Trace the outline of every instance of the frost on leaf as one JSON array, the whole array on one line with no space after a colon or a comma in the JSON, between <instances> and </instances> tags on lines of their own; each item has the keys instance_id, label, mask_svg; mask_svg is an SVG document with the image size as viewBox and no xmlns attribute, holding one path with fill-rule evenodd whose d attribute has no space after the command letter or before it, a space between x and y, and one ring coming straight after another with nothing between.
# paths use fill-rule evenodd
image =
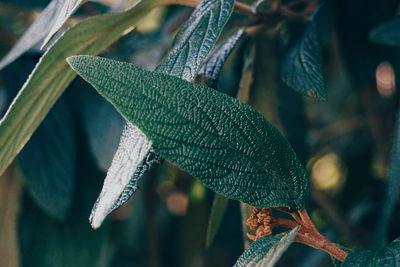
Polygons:
<instances>
[{"instance_id":1,"label":"frost on leaf","mask_svg":"<svg viewBox=\"0 0 400 267\"><path fill-rule=\"evenodd\" d=\"M143 172L145 172L149 166L145 167L142 164L142 169L136 169L139 167L143 160L148 158L149 153L154 153L151 149L152 142L148 140L146 136L136 127L130 123L127 123L122 136L119 147L106 176L102 190L94 206L89 219L91 226L95 229L99 227L107 215L126 202L129 198L137 189L137 182ZM139 137L135 139L130 138L133 136Z\"/></svg>"}]
</instances>

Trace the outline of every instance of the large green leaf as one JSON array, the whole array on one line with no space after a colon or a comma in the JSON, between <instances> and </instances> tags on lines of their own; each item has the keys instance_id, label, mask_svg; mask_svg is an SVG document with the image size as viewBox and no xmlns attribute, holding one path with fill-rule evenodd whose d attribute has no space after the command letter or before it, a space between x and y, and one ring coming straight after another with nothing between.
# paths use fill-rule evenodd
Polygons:
<instances>
[{"instance_id":1,"label":"large green leaf","mask_svg":"<svg viewBox=\"0 0 400 267\"><path fill-rule=\"evenodd\" d=\"M46 53L41 59L8 110L5 116L0 122L0 175L5 170L25 144L49 111L52 106L76 75L68 66L64 58L81 53L95 55L99 53L122 35L133 25L145 15L159 0L148 0L139 2L129 10L122 13L110 14L94 17L81 22L76 25L66 32Z\"/></svg>"},{"instance_id":2,"label":"large green leaf","mask_svg":"<svg viewBox=\"0 0 400 267\"><path fill-rule=\"evenodd\" d=\"M176 44L164 58L161 64L157 67L156 71L182 78L188 81L193 80L204 59L216 42L231 14L233 9L233 0L203 0L195 10L189 19L179 32L176 38ZM107 174L102 191L93 209L90 219L91 224L93 228L99 227L107 215L120 205L129 199L130 195L122 194L125 192L132 195L137 189L132 190L129 188L137 188L137 184L138 180L147 168L152 166L155 161L154 158L159 158L152 150L151 143L143 133L134 125L128 122L125 127L119 145ZM145 158L153 160L148 163Z\"/></svg>"},{"instance_id":3,"label":"large green leaf","mask_svg":"<svg viewBox=\"0 0 400 267\"><path fill-rule=\"evenodd\" d=\"M259 239L252 243L250 247L241 255L237 261L234 266L237 267L254 267L258 266L269 267L274 266L283 254L295 240L296 235L300 228L300 226L298 226L287 233L271 236L267 236Z\"/></svg>"},{"instance_id":4,"label":"large green leaf","mask_svg":"<svg viewBox=\"0 0 400 267\"><path fill-rule=\"evenodd\" d=\"M400 44L400 29L399 31L400 23L400 16L396 16L396 17L381 24L372 29L369 35L369 39L374 42L376 43L393 46L399 46Z\"/></svg>"},{"instance_id":5,"label":"large green leaf","mask_svg":"<svg viewBox=\"0 0 400 267\"><path fill-rule=\"evenodd\" d=\"M367 267L374 266L385 267L400 266L400 238L398 238L386 246L378 250L354 250L350 252L346 259L340 267L356 267L360 266Z\"/></svg>"},{"instance_id":6,"label":"large green leaf","mask_svg":"<svg viewBox=\"0 0 400 267\"><path fill-rule=\"evenodd\" d=\"M66 99L62 97L55 105L46 118L21 152L17 158L26 185L30 193L39 206L52 216L61 220L65 218L70 208L75 189L76 173L76 146L77 148L75 128L71 112Z\"/></svg>"},{"instance_id":7,"label":"large green leaf","mask_svg":"<svg viewBox=\"0 0 400 267\"><path fill-rule=\"evenodd\" d=\"M125 118L140 128L152 142L157 152L198 178L207 186L217 192L252 205L264 207L277 206L288 206L297 210L303 207L305 198L308 192L308 183L305 171L287 141L276 128L250 106L210 88L193 84L169 75L147 71L130 64L98 57L84 56L75 56L68 59L70 64L81 76L95 87L104 97L110 101Z\"/></svg>"}]
</instances>

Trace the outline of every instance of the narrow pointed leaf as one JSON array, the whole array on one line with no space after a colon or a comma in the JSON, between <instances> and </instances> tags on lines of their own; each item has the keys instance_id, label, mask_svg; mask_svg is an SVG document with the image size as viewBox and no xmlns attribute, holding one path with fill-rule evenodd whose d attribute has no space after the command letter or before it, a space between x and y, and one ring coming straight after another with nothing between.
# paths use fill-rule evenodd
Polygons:
<instances>
[{"instance_id":1,"label":"narrow pointed leaf","mask_svg":"<svg viewBox=\"0 0 400 267\"><path fill-rule=\"evenodd\" d=\"M158 66L157 71L185 79L188 81L194 79L196 72L200 67L203 61L217 40L232 12L233 6L233 0L203 0L193 13L178 35L176 43L169 53L165 57L162 63ZM105 194L110 191L109 197L105 198L100 195L93 209L90 221L93 227L99 227L101 223L108 214L104 210L100 211L97 207L114 207L109 212L125 203L121 199L127 201L129 198L125 193L123 198L118 197L125 192L129 192L130 196L137 190L128 190L132 183L136 185L141 175L143 167L150 167L161 158L151 151L151 146L146 145L150 142L145 135L138 133L142 132L134 125L128 122L121 137L119 146L109 171L106 176L104 186L101 194ZM138 154L138 150L143 151L147 149L147 153L141 153L142 161L131 161L130 159ZM116 185L114 181L123 181L125 186L119 184L118 189L112 187ZM111 170L122 168L127 170L121 173L116 173ZM153 158L153 154L157 160L153 162L146 162L146 158ZM143 148L138 146L133 147L129 144L142 144ZM91 220L97 218L95 223ZM126 177L121 177L122 173ZM113 202L118 200L118 204ZM128 129L137 129L131 131Z\"/></svg>"},{"instance_id":2,"label":"narrow pointed leaf","mask_svg":"<svg viewBox=\"0 0 400 267\"><path fill-rule=\"evenodd\" d=\"M122 136L122 140L130 140L133 142L120 144L120 148L114 158L110 168L101 193L97 200L90 217L89 220L93 228L98 228L101 224L106 216L116 208L115 206L120 198L128 193L127 190L131 189L131 196L137 189L137 179L131 181L132 176L139 165L146 156L151 147L152 143L144 135L138 128L129 123L126 127L123 133L130 136L136 136L140 135L144 137L140 138L134 139L127 139ZM129 185L133 182L132 186Z\"/></svg>"},{"instance_id":3,"label":"narrow pointed leaf","mask_svg":"<svg viewBox=\"0 0 400 267\"><path fill-rule=\"evenodd\" d=\"M0 70L12 62L24 53L33 47L42 40L48 34L49 30L49 25L52 25L52 23L57 17L62 0L52 0L48 6L44 9L40 15L36 20L21 37L18 41L6 55L1 59L0 64Z\"/></svg>"},{"instance_id":4,"label":"narrow pointed leaf","mask_svg":"<svg viewBox=\"0 0 400 267\"><path fill-rule=\"evenodd\" d=\"M54 20L50 22L46 29L50 29L42 45L42 49L64 24L73 13L77 10L79 6L85 2L87 0L53 0L56 1L58 6L57 9L58 10L57 15L56 15ZM51 27L48 26L51 25Z\"/></svg>"},{"instance_id":5,"label":"narrow pointed leaf","mask_svg":"<svg viewBox=\"0 0 400 267\"><path fill-rule=\"evenodd\" d=\"M385 267L400 266L400 238L397 238L396 240L378 250L352 250L349 254L345 260L340 266L343 267L370 267L374 266Z\"/></svg>"},{"instance_id":6,"label":"narrow pointed leaf","mask_svg":"<svg viewBox=\"0 0 400 267\"><path fill-rule=\"evenodd\" d=\"M41 59L35 68L3 118L0 122L0 175L5 170L22 148L56 101L76 75L68 66L65 60L66 57L82 53L96 55L120 37L133 25L144 16L159 1L155 0L147 0L139 2L129 10L121 13L102 15L85 20L79 23L66 32L46 53Z\"/></svg>"},{"instance_id":7,"label":"narrow pointed leaf","mask_svg":"<svg viewBox=\"0 0 400 267\"><path fill-rule=\"evenodd\" d=\"M264 237L259 239L252 243L250 247L241 255L237 261L234 266L237 267L254 267L259 266L266 267L270 267L274 266L284 253L294 241L300 226L299 226L286 233L277 235Z\"/></svg>"},{"instance_id":8,"label":"narrow pointed leaf","mask_svg":"<svg viewBox=\"0 0 400 267\"><path fill-rule=\"evenodd\" d=\"M176 44L156 71L164 73L190 81L194 79L204 59L208 54L214 45L228 19L233 11L234 1L230 0L203 0L184 26L182 31L178 35Z\"/></svg>"},{"instance_id":9,"label":"narrow pointed leaf","mask_svg":"<svg viewBox=\"0 0 400 267\"><path fill-rule=\"evenodd\" d=\"M64 98L61 98L55 105L44 121L18 156L18 163L27 188L33 198L36 202L46 213L55 218L62 220L66 217L71 205L75 190L76 172L76 146L75 127L70 109Z\"/></svg>"},{"instance_id":10,"label":"narrow pointed leaf","mask_svg":"<svg viewBox=\"0 0 400 267\"><path fill-rule=\"evenodd\" d=\"M209 248L212 244L217 234L223 219L227 207L229 203L229 199L222 195L216 193L214 196L214 199L209 217L209 218L206 237L206 247Z\"/></svg>"},{"instance_id":11,"label":"narrow pointed leaf","mask_svg":"<svg viewBox=\"0 0 400 267\"><path fill-rule=\"evenodd\" d=\"M200 76L200 79L203 80L206 85L213 88L217 88L218 79L220 75L223 66L229 56L242 38L245 32L245 28L241 28L233 34L225 39L215 47L207 60L203 64L201 68L198 73L198 76Z\"/></svg>"},{"instance_id":12,"label":"narrow pointed leaf","mask_svg":"<svg viewBox=\"0 0 400 267\"><path fill-rule=\"evenodd\" d=\"M283 81L290 87L299 92L325 100L327 97L323 72L322 53L321 45L320 45L317 34L316 16L315 14L313 20L307 23L301 33L296 33L289 45L289 48L282 62L281 75Z\"/></svg>"},{"instance_id":13,"label":"narrow pointed leaf","mask_svg":"<svg viewBox=\"0 0 400 267\"><path fill-rule=\"evenodd\" d=\"M400 44L400 29L399 31L400 23L400 16L396 16L396 17L381 24L372 29L369 35L369 40L376 43L393 46L399 46Z\"/></svg>"},{"instance_id":14,"label":"narrow pointed leaf","mask_svg":"<svg viewBox=\"0 0 400 267\"><path fill-rule=\"evenodd\" d=\"M199 179L211 189L228 197L245 202L253 206L267 207L276 206L289 206L296 210L302 208L308 191L308 183L305 171L287 141L278 130L261 115L248 105L210 88L196 85L168 75L147 71L130 64L92 56L75 56L68 59L71 67L96 88L102 96L109 100L126 119L140 128L153 143L154 149L163 157L175 163Z\"/></svg>"}]
</instances>

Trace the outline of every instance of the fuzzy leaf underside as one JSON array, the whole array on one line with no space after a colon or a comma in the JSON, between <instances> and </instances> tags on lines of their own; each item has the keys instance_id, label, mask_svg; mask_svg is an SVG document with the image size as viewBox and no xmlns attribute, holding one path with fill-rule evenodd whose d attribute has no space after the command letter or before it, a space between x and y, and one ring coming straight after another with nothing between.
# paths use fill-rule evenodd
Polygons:
<instances>
[{"instance_id":1,"label":"fuzzy leaf underside","mask_svg":"<svg viewBox=\"0 0 400 267\"><path fill-rule=\"evenodd\" d=\"M96 55L120 37L133 25L144 16L159 1L155 0L148 0L139 2L129 10L121 13L102 15L85 20L77 24L66 32L45 54L40 60L19 93L13 101L6 114L0 121L0 175L5 170L22 148L47 114L55 102L60 96L77 74L70 68L64 59L70 56L83 53L92 55Z\"/></svg>"},{"instance_id":2,"label":"fuzzy leaf underside","mask_svg":"<svg viewBox=\"0 0 400 267\"><path fill-rule=\"evenodd\" d=\"M254 267L258 266L269 267L273 267L283 254L295 240L296 235L300 228L300 226L298 226L287 233L271 236L267 236L259 239L252 243L250 247L241 255L233 267Z\"/></svg>"},{"instance_id":3,"label":"fuzzy leaf underside","mask_svg":"<svg viewBox=\"0 0 400 267\"><path fill-rule=\"evenodd\" d=\"M160 155L176 164L198 178L207 186L213 190L234 199L259 207L288 206L296 210L302 208L308 191L307 177L304 169L286 140L277 129L251 107L235 99L207 87L196 85L168 75L147 71L130 64L92 56L77 56L67 59L70 64L83 78L94 86L104 98L110 101L125 118L140 128L153 143L153 146Z\"/></svg>"},{"instance_id":4,"label":"fuzzy leaf underside","mask_svg":"<svg viewBox=\"0 0 400 267\"><path fill-rule=\"evenodd\" d=\"M344 267L371 267L375 266L384 267L400 266L400 238L398 238L392 242L384 247L378 250L355 250L351 251L344 262L339 266Z\"/></svg>"}]
</instances>

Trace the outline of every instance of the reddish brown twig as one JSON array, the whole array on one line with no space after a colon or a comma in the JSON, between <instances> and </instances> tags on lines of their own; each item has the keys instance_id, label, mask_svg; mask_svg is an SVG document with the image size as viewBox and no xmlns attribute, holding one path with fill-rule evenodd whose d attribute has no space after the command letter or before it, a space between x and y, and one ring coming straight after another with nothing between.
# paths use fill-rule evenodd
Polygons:
<instances>
[{"instance_id":1,"label":"reddish brown twig","mask_svg":"<svg viewBox=\"0 0 400 267\"><path fill-rule=\"evenodd\" d=\"M346 259L347 253L320 234L312 222L305 208L295 212L285 207L278 207L277 209L290 215L291 215L294 220L290 219L278 218L273 217L270 208L254 208L253 213L247 221L247 223L250 229L255 230L255 235L247 234L249 238L253 241L265 236L269 236L273 234L273 229L281 227L292 229L300 225L301 227L295 238L295 242L301 243L317 249L322 250L342 262Z\"/></svg>"}]
</instances>

